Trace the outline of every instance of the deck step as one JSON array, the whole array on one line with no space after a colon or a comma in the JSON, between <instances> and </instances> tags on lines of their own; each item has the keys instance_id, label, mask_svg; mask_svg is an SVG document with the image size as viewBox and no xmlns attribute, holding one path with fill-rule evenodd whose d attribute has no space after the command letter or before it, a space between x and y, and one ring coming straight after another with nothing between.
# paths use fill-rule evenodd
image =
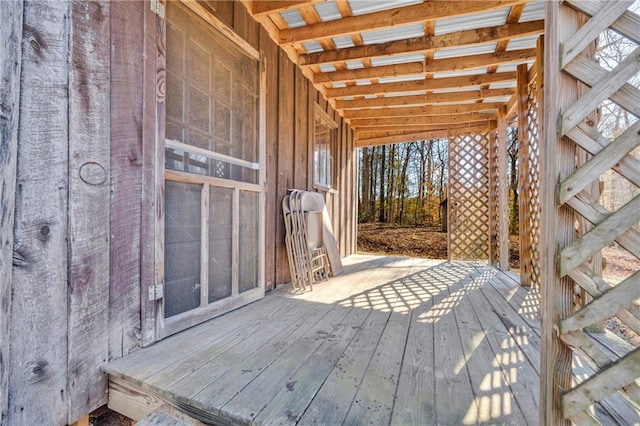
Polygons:
<instances>
[{"instance_id":1,"label":"deck step","mask_svg":"<svg viewBox=\"0 0 640 426\"><path fill-rule=\"evenodd\" d=\"M203 426L205 424L187 415L168 404L164 404L137 422L136 426Z\"/></svg>"}]
</instances>

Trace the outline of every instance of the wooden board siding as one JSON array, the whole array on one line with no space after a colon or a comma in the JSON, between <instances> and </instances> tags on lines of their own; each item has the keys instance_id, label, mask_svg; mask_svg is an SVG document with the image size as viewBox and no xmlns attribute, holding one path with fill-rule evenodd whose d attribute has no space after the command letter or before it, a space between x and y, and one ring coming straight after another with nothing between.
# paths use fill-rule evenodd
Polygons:
<instances>
[{"instance_id":1,"label":"wooden board siding","mask_svg":"<svg viewBox=\"0 0 640 426\"><path fill-rule=\"evenodd\" d=\"M149 8L149 3L67 1L51 3L16 3L16 7L2 7L2 59L0 90L2 137L0 149L2 207L0 221L3 237L0 254L2 313L0 317L0 395L3 424L70 424L106 402L106 381L100 366L159 340L162 301L149 301L148 286L163 282L164 126L164 21ZM239 3L223 1L206 3L203 10L214 11L238 36L262 53L267 72L265 120L261 123L266 139L266 281L268 290L289 281L289 269L284 249L280 203L288 188L311 189L310 158L313 112L318 94L304 76ZM341 190L350 185L356 170L352 133L340 119L339 143L347 143L337 156L343 174L337 184ZM334 221L353 216L355 204L335 193L331 203ZM341 229L355 230L355 222L336 229L344 255L354 252L346 243L355 239ZM338 115L324 101L320 104L336 119Z\"/></svg>"},{"instance_id":2,"label":"wooden board siding","mask_svg":"<svg viewBox=\"0 0 640 426\"><path fill-rule=\"evenodd\" d=\"M8 364L2 367L8 372L9 390L8 424L67 424L67 332L68 168L69 161L68 140L68 22L69 4L65 2L25 3L24 8L18 141L14 239L15 254L20 260L14 263L10 326L11 346Z\"/></svg>"},{"instance_id":3,"label":"wooden board siding","mask_svg":"<svg viewBox=\"0 0 640 426\"><path fill-rule=\"evenodd\" d=\"M109 96L110 60L110 1L72 1L70 11L70 54L69 85L69 165L68 238L69 242L68 261L68 341L67 372L68 422L75 422L94 408L107 403L107 383L99 367L108 361L109 240L110 170Z\"/></svg>"},{"instance_id":4,"label":"wooden board siding","mask_svg":"<svg viewBox=\"0 0 640 426\"><path fill-rule=\"evenodd\" d=\"M111 201L110 226L111 230L110 249L109 294L121 294L127 297L111 297L109 305L109 359L116 359L141 346L140 331L140 256L142 180L142 141L140 137L142 130L143 99L135 95L143 80L143 65L135 52L142 51L144 35L139 30L143 25L144 3L112 2L111 7L111 38L112 42L111 73Z\"/></svg>"},{"instance_id":5,"label":"wooden board siding","mask_svg":"<svg viewBox=\"0 0 640 426\"><path fill-rule=\"evenodd\" d=\"M0 423L6 423L8 412L8 366L10 347L9 341L13 256L14 237L13 239L17 158L18 150L18 132L20 97L21 47L22 42L23 6L22 0L4 4L0 11L0 22L4 22L0 30L0 57L4 59L0 64L0 79L3 83L0 89L0 160L0 276L4 278L0 282Z\"/></svg>"}]
</instances>

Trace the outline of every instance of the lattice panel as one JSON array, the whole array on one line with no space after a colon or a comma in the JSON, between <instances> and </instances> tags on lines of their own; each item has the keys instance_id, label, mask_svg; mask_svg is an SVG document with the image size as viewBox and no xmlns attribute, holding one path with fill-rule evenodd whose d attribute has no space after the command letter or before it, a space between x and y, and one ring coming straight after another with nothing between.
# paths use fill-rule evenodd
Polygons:
<instances>
[{"instance_id":1,"label":"lattice panel","mask_svg":"<svg viewBox=\"0 0 640 426\"><path fill-rule=\"evenodd\" d=\"M500 187L498 178L499 174L498 141L497 130L492 130L489 135L488 167L489 173L489 212L490 242L490 260L491 264L496 265L499 260L499 211L498 204Z\"/></svg>"},{"instance_id":2,"label":"lattice panel","mask_svg":"<svg viewBox=\"0 0 640 426\"><path fill-rule=\"evenodd\" d=\"M489 147L487 134L474 134L453 137L450 142L449 155L449 255L451 260L489 260Z\"/></svg>"},{"instance_id":3,"label":"lattice panel","mask_svg":"<svg viewBox=\"0 0 640 426\"><path fill-rule=\"evenodd\" d=\"M540 108L538 97L539 91L537 77L533 77L527 88L526 139L520 142L519 156L520 174L520 191L519 198L520 220L520 254L521 278L523 285L537 287L540 283L540 224L541 220L540 197L540 173L539 150L540 126L539 120Z\"/></svg>"},{"instance_id":4,"label":"lattice panel","mask_svg":"<svg viewBox=\"0 0 640 426\"><path fill-rule=\"evenodd\" d=\"M544 303L558 306L559 320L555 327L560 332L559 355L552 356L554 367L554 394L560 399L561 417L579 423L593 422L599 413L591 407L594 403L604 400L617 390L640 418L640 387L635 379L640 377L640 346L619 357L601 345L597 345L585 329L614 315L630 329L640 334L640 269L617 284L607 283L591 265L589 259L614 242L640 260L640 233L633 229L639 224L640 194L612 212L605 209L589 189L608 171L613 170L640 189L640 161L630 153L640 147L640 86L637 75L640 71L640 18L637 5L632 12L633 1L599 2L568 1L550 6L547 17L555 13L560 17L556 25L578 25L572 8L582 13L585 23L579 30L552 45L551 55L560 53L561 75L548 76L558 82L560 109L558 123L547 123L560 137L557 141L558 163L561 180L554 194L560 205L556 219L558 235L574 235L575 240L568 239L557 250L559 277ZM588 53L595 40L610 28L624 38L624 49L619 61L598 63ZM609 100L624 110L628 126L610 134L600 134L596 128L592 112ZM576 386L570 387L566 372L572 358L564 355L569 351L596 372ZM593 298L580 296L583 307L576 312L568 290L578 284L581 292ZM575 223L583 219L594 225L589 231L575 236ZM575 152L586 151L592 158L576 164ZM567 172L567 164L574 164L573 172Z\"/></svg>"}]
</instances>

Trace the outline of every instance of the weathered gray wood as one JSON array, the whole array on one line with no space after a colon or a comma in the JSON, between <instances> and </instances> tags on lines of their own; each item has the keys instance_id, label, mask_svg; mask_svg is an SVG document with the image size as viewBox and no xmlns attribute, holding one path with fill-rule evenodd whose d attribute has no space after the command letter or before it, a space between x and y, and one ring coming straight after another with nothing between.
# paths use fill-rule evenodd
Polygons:
<instances>
[{"instance_id":1,"label":"weathered gray wood","mask_svg":"<svg viewBox=\"0 0 640 426\"><path fill-rule=\"evenodd\" d=\"M524 423L533 425L538 424L539 393L539 374L536 366L532 365L522 348L528 344L528 339L519 339L511 333L505 322L494 309L491 302L484 293L475 291L471 293L468 302L476 317L475 322L482 326L487 341L496 357L494 363L498 364L503 372L503 379L509 388L509 394L513 396L513 406L523 414ZM480 278L480 285L485 286L490 285ZM492 283L495 277L489 278ZM533 328L528 332L533 334ZM479 407L482 409L482 402ZM474 281L478 280L477 276Z\"/></svg>"},{"instance_id":2,"label":"weathered gray wood","mask_svg":"<svg viewBox=\"0 0 640 426\"><path fill-rule=\"evenodd\" d=\"M368 363L371 359L376 348L378 340L382 333L389 317L390 312L372 311L369 315L352 342L337 362L334 369L324 382L316 395L305 411L303 416L297 423L301 425L320 424L342 424L362 380Z\"/></svg>"},{"instance_id":3,"label":"weathered gray wood","mask_svg":"<svg viewBox=\"0 0 640 426\"><path fill-rule=\"evenodd\" d=\"M8 369L10 353L10 332L11 296L13 273L14 221L17 159L18 149L18 126L19 120L21 63L23 28L23 1L5 2L0 9L0 20L3 24L0 28L0 80L2 84L0 88L0 274L0 303L2 308L0 312L0 423L6 423L8 414Z\"/></svg>"},{"instance_id":4,"label":"weathered gray wood","mask_svg":"<svg viewBox=\"0 0 640 426\"><path fill-rule=\"evenodd\" d=\"M359 390L345 419L343 424L347 425L362 424L388 424L391 418L395 393L397 387L401 364L400 360L404 353L410 319L410 315L399 312L392 312L388 322L380 339L374 355L360 384Z\"/></svg>"},{"instance_id":5,"label":"weathered gray wood","mask_svg":"<svg viewBox=\"0 0 640 426\"><path fill-rule=\"evenodd\" d=\"M535 383L536 375L521 376L518 372L527 370L519 364L529 364L526 358L514 362L506 372L501 362L505 352L494 352L489 341L492 329L485 329L477 317L478 312L474 313L474 303L472 297L484 298L478 287L485 286L493 278L485 274L474 277L474 281L466 284L462 289L458 290L460 295L464 295L453 309L464 354L464 361L467 367L478 411L477 421L481 423L490 423L499 418L500 421L515 424L527 424L511 390L512 381L517 387L518 383L531 392L526 396L533 398L528 413L536 415L535 410L538 404L534 404L537 387ZM480 316L491 314L491 321L496 325L500 325L500 321L492 310L480 312ZM495 395L500 395L501 403L499 407L495 404ZM522 398L520 402L525 403L526 398ZM491 381L491 385L487 386L487 381ZM536 423L530 419L529 424ZM512 377L515 369L516 376ZM487 272L492 271L487 268Z\"/></svg>"},{"instance_id":6,"label":"weathered gray wood","mask_svg":"<svg viewBox=\"0 0 640 426\"><path fill-rule=\"evenodd\" d=\"M164 258L165 252L164 248L165 236L165 180L164 176L165 166L165 149L164 145L165 137L166 107L166 20L163 14L155 14L155 68L154 73L155 125L154 132L155 138L153 148L150 153L153 158L153 181L148 182L153 185L152 209L153 215L153 237L152 241L154 252L153 263L154 267L152 284L164 284ZM163 338L168 334L164 327L164 297L155 302L155 339ZM166 6L166 1L158 0L162 4ZM142 289L146 287L143 282ZM151 101L151 95L147 100Z\"/></svg>"},{"instance_id":7,"label":"weathered gray wood","mask_svg":"<svg viewBox=\"0 0 640 426\"><path fill-rule=\"evenodd\" d=\"M221 414L232 420L241 422L252 421L258 416L262 408L266 407L275 396L276 392L280 390L282 385L287 383L287 378L307 362L311 354L334 332L336 328L352 310L351 308L336 306L310 329L293 345L250 383L244 389L221 408ZM256 410L256 406L261 408Z\"/></svg>"},{"instance_id":8,"label":"weathered gray wood","mask_svg":"<svg viewBox=\"0 0 640 426\"><path fill-rule=\"evenodd\" d=\"M606 78L601 79L595 84L582 96L562 112L561 134L564 135L582 120L598 105L604 100L609 98L628 82L640 69L640 46L631 53L611 71L607 73Z\"/></svg>"},{"instance_id":9,"label":"weathered gray wood","mask_svg":"<svg viewBox=\"0 0 640 426\"><path fill-rule=\"evenodd\" d=\"M260 35L260 49L264 56L268 65L266 69L267 74L265 91L266 109L266 122L276 123L278 119L277 93L278 81L278 48L270 39L265 30L261 28ZM264 166L266 170L266 206L275 206L281 204L281 198L276 195L277 179L277 168L278 130L276 125L265 126L266 140L266 160ZM275 238L265 238L265 283L267 291L276 287L276 261ZM279 218L276 208L265 208L265 232L266 236L275 235L276 229L276 222Z\"/></svg>"},{"instance_id":10,"label":"weathered gray wood","mask_svg":"<svg viewBox=\"0 0 640 426\"><path fill-rule=\"evenodd\" d=\"M560 251L560 275L565 276L570 271L585 261L602 247L610 243L622 235L629 229L637 223L637 214L640 209L640 195L638 195L615 212L610 214L600 222L595 225L590 231Z\"/></svg>"},{"instance_id":11,"label":"weathered gray wood","mask_svg":"<svg viewBox=\"0 0 640 426\"><path fill-rule=\"evenodd\" d=\"M156 268L164 268L164 265L156 265L155 252L155 242L156 208L155 204L156 190L155 178L156 164L156 129L157 123L156 100L156 69L158 36L157 17L149 7L143 6L143 80L140 88L143 97L141 163L142 170L140 258L140 272L141 340L142 346L148 346L156 340L156 318L159 310L162 317L161 303L149 300L148 286L156 284L155 278ZM164 194L164 186L161 193Z\"/></svg>"},{"instance_id":12,"label":"weathered gray wood","mask_svg":"<svg viewBox=\"0 0 640 426\"><path fill-rule=\"evenodd\" d=\"M577 126L566 135L592 155L596 155L609 145L609 141L600 135L597 130L581 124ZM617 162L612 168L622 175L636 186L640 187L640 161L631 155L628 155Z\"/></svg>"},{"instance_id":13,"label":"weathered gray wood","mask_svg":"<svg viewBox=\"0 0 640 426\"><path fill-rule=\"evenodd\" d=\"M268 344L261 347L242 360L230 370L202 389L192 391L191 401L193 405L209 409L220 416L224 415L219 409L241 391L267 368L271 368L271 364L277 360L300 340L304 338L307 332L322 318L328 314L329 306L316 305L309 310L305 320L284 329L273 338Z\"/></svg>"},{"instance_id":14,"label":"weathered gray wood","mask_svg":"<svg viewBox=\"0 0 640 426\"><path fill-rule=\"evenodd\" d=\"M267 407L261 411L254 421L261 424L296 424L310 403L314 398L318 390L334 368L338 360L343 354L371 311L363 309L353 309L346 318L331 331L329 335L298 370L289 374L286 385L280 388Z\"/></svg>"},{"instance_id":15,"label":"weathered gray wood","mask_svg":"<svg viewBox=\"0 0 640 426\"><path fill-rule=\"evenodd\" d=\"M540 369L540 424L569 425L568 421L562 414L560 403L561 393L571 387L571 371L572 354L570 349L560 341L555 328L559 319L569 314L573 308L573 284L570 279L559 275L556 263L557 251L572 241L574 234L574 214L570 208L559 203L556 196L556 180L559 175L568 176L575 167L575 148L567 138L560 138L561 113L577 99L577 82L560 70L560 46L578 30L580 22L579 13L554 0L545 4L545 20L548 24L545 29L544 68L544 98L542 143L540 147L540 201L542 206L541 225L541 270L541 292L544 296L541 303L542 331L542 341Z\"/></svg>"},{"instance_id":16,"label":"weathered gray wood","mask_svg":"<svg viewBox=\"0 0 640 426\"><path fill-rule=\"evenodd\" d=\"M640 43L640 16L637 14L630 11L625 11L611 26L613 29L636 43ZM605 0L593 0L589 1L573 0L568 0L567 3L572 7L590 16L594 16L610 3Z\"/></svg>"},{"instance_id":17,"label":"weathered gray wood","mask_svg":"<svg viewBox=\"0 0 640 426\"><path fill-rule=\"evenodd\" d=\"M109 232L110 192L110 105L109 101L110 57L110 2L71 1L70 21L69 118L69 237L68 356L68 422L72 423L107 402L107 382L99 367L108 360L109 292Z\"/></svg>"},{"instance_id":18,"label":"weathered gray wood","mask_svg":"<svg viewBox=\"0 0 640 426\"><path fill-rule=\"evenodd\" d=\"M633 4L633 0L621 0L614 2L606 2L595 15L568 40L562 45L561 50L562 53L561 66L564 67L598 37L602 31L607 29L610 25L618 19L621 14Z\"/></svg>"},{"instance_id":19,"label":"weathered gray wood","mask_svg":"<svg viewBox=\"0 0 640 426\"><path fill-rule=\"evenodd\" d=\"M203 389L261 347L278 337L289 325L300 322L305 314L311 317L315 309L299 304L288 304L284 310L261 321L249 324L217 341L215 345L209 345L201 350L183 358L171 367L161 371L148 378L145 382L162 389L166 389L174 395L185 395L190 398L197 393L194 389Z\"/></svg>"},{"instance_id":20,"label":"weathered gray wood","mask_svg":"<svg viewBox=\"0 0 640 426\"><path fill-rule=\"evenodd\" d=\"M503 295L494 286L495 281L491 280L488 285L480 287L480 290L485 296L490 303L492 309L497 315L512 338L537 372L540 373L540 359L541 355L540 350L541 340L538 334L535 326L537 322L523 317L517 314L518 309L510 304L511 302L505 299Z\"/></svg>"},{"instance_id":21,"label":"weathered gray wood","mask_svg":"<svg viewBox=\"0 0 640 426\"><path fill-rule=\"evenodd\" d=\"M394 399L391 424L407 424L412 419L425 419L420 424L447 423L440 417L433 417L436 396L433 392L434 372L439 369L445 384L455 380L466 367L475 369L463 375L480 408L487 404L481 397L500 395L500 401L511 400L511 412L506 403L492 408L489 421L537 424L537 376L534 352L539 351L540 343L536 330L515 312L529 293L511 278L494 269L408 259L356 256L345 261L345 274L315 287L313 292L288 296L285 290L277 290L263 300L178 334L112 363L107 368L117 382L109 402L114 408L148 414L161 403L168 402L195 418L216 423L290 423L299 418L301 424L341 424L354 401L379 395L381 399ZM452 351L449 346L437 349L431 329L443 315L452 317L461 357L452 359L450 369L435 363L429 352L436 350L444 356ZM379 385L380 375L374 375L375 365L388 350L397 352L390 369L398 368L398 386ZM597 418L619 418L607 412L619 408L612 402L597 409ZM486 388L481 379L502 377L504 388ZM408 334L406 344L379 345L383 334L396 340ZM457 395L443 402L466 414L470 404L451 403L460 399ZM399 326L394 320L387 325L391 308L405 325ZM135 379L138 368L151 380ZM352 418L362 424L369 414ZM118 371L119 366L127 366L127 374ZM388 394L381 393L379 389L387 386ZM415 378L412 373L419 370L423 373ZM380 415L372 404L373 416ZM155 374L150 364L158 365Z\"/></svg>"},{"instance_id":22,"label":"weathered gray wood","mask_svg":"<svg viewBox=\"0 0 640 426\"><path fill-rule=\"evenodd\" d=\"M184 331L160 342L150 348L137 351L124 358L109 364L103 368L108 374L127 377L140 382L154 374L163 370L179 362L189 354L198 351L223 337L255 322L267 322L275 316L280 315L283 309L287 309L289 303L287 299L276 294L271 297L267 297L260 303L260 309L253 310L249 313L237 310L218 318L215 322L209 321L198 326Z\"/></svg>"},{"instance_id":23,"label":"weathered gray wood","mask_svg":"<svg viewBox=\"0 0 640 426\"><path fill-rule=\"evenodd\" d=\"M607 79L610 72L603 68L594 61L583 55L576 58L566 66L563 70L573 77L579 80L588 86L592 87ZM640 95L640 90L629 83L625 83L617 87L615 91L610 95L610 99L635 115L640 117L640 104L636 101Z\"/></svg>"},{"instance_id":24,"label":"weathered gray wood","mask_svg":"<svg viewBox=\"0 0 640 426\"><path fill-rule=\"evenodd\" d=\"M431 310L433 314L425 318L425 320L434 322L434 334L435 396L436 418L438 424L460 424L477 422L478 416L478 410L470 382L468 368L464 361L464 354L453 310L461 295L455 291L460 291L462 287L470 282L468 275L469 269L458 264L449 268L454 274L448 283L442 282L434 282L435 287L443 290L434 301L434 305Z\"/></svg>"},{"instance_id":25,"label":"weathered gray wood","mask_svg":"<svg viewBox=\"0 0 640 426\"><path fill-rule=\"evenodd\" d=\"M583 192L570 199L567 204L571 206L577 212L587 220L593 224L598 224L605 220L611 214L608 210L599 204L597 200L593 200L592 196L583 191ZM640 258L640 233L631 228L616 237L616 242L635 256Z\"/></svg>"},{"instance_id":26,"label":"weathered gray wood","mask_svg":"<svg viewBox=\"0 0 640 426\"><path fill-rule=\"evenodd\" d=\"M563 333L578 330L598 321L602 320L614 315L620 310L640 297L640 271L637 271L623 281L600 296L570 316L562 319L560 325L560 331Z\"/></svg>"},{"instance_id":27,"label":"weathered gray wood","mask_svg":"<svg viewBox=\"0 0 640 426\"><path fill-rule=\"evenodd\" d=\"M627 156L640 142L638 135L640 131L640 123L636 123L628 128L625 132L601 150L598 154L594 156L581 166L577 171L560 183L559 192L559 196L562 203L567 202L569 198L581 191L591 183L596 180L603 174L613 167L621 160Z\"/></svg>"},{"instance_id":28,"label":"weathered gray wood","mask_svg":"<svg viewBox=\"0 0 640 426\"><path fill-rule=\"evenodd\" d=\"M12 338L8 365L3 366L9 375L9 424L19 425L48 423L67 424L67 329L68 177L68 39L69 35L68 20L69 2L35 3L29 2L24 4L21 83L18 138L18 156L16 186L15 238L14 245L16 260L13 270L10 334Z\"/></svg>"},{"instance_id":29,"label":"weathered gray wood","mask_svg":"<svg viewBox=\"0 0 640 426\"><path fill-rule=\"evenodd\" d=\"M405 281L405 286L413 295L416 306L412 306L410 323L402 366L400 371L392 416L390 424L434 424L436 420L435 415L435 391L434 372L436 367L434 363L434 327L433 322L424 319L433 306L432 294L428 289L431 285L428 266L421 265L416 268L416 272Z\"/></svg>"},{"instance_id":30,"label":"weathered gray wood","mask_svg":"<svg viewBox=\"0 0 640 426\"><path fill-rule=\"evenodd\" d=\"M139 420L136 424L138 426L167 426L171 425L178 426L203 426L203 423L185 414L168 404L166 404L161 406L145 417Z\"/></svg>"},{"instance_id":31,"label":"weathered gray wood","mask_svg":"<svg viewBox=\"0 0 640 426\"><path fill-rule=\"evenodd\" d=\"M112 41L110 98L111 112L111 185L112 189L110 219L110 250L109 293L120 297L109 297L109 360L119 358L140 347L140 254L142 182L142 140L141 136L143 97L140 91L143 75L143 60L136 52L143 51L143 4L136 2L111 2L111 37Z\"/></svg>"},{"instance_id":32,"label":"weathered gray wood","mask_svg":"<svg viewBox=\"0 0 640 426\"><path fill-rule=\"evenodd\" d=\"M604 368L594 375L566 393L562 398L562 403L564 415L568 418L578 414L595 402L609 395L616 390L634 381L636 377L640 376L640 348L637 348L624 357Z\"/></svg>"}]
</instances>

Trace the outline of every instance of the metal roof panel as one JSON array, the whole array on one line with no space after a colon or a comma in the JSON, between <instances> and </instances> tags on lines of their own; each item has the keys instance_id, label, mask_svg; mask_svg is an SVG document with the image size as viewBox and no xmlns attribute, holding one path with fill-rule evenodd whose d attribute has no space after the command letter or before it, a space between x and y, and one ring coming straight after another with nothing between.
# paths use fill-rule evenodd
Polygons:
<instances>
[{"instance_id":1,"label":"metal roof panel","mask_svg":"<svg viewBox=\"0 0 640 426\"><path fill-rule=\"evenodd\" d=\"M476 29L505 24L509 13L510 8L503 8L486 12L467 15L452 18L448 18L436 20L435 29L435 33L436 35L467 30Z\"/></svg>"}]
</instances>

